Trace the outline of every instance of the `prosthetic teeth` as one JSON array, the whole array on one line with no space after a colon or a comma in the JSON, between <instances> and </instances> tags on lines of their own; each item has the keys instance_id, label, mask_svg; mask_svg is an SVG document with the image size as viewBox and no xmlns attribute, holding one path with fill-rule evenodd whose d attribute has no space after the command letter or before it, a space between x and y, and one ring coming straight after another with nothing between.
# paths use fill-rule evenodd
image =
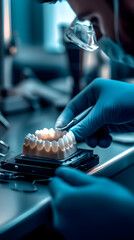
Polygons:
<instances>
[{"instance_id":1,"label":"prosthetic teeth","mask_svg":"<svg viewBox=\"0 0 134 240\"><path fill-rule=\"evenodd\" d=\"M52 128L49 129L49 130L46 128L42 129L44 130L36 130L35 135L36 136L40 139L43 140L47 140L51 141L54 140L58 140L62 135L63 137L63 133L60 131L56 130L56 131Z\"/></svg>"},{"instance_id":2,"label":"prosthetic teeth","mask_svg":"<svg viewBox=\"0 0 134 240\"><path fill-rule=\"evenodd\" d=\"M44 146L43 141L41 140L37 140L37 148L38 150L42 150Z\"/></svg>"},{"instance_id":3,"label":"prosthetic teeth","mask_svg":"<svg viewBox=\"0 0 134 240\"><path fill-rule=\"evenodd\" d=\"M33 149L36 145L36 139L35 138L31 138L30 141L30 147Z\"/></svg>"},{"instance_id":4,"label":"prosthetic teeth","mask_svg":"<svg viewBox=\"0 0 134 240\"><path fill-rule=\"evenodd\" d=\"M51 144L50 146L50 141L46 141L48 140L44 141L44 145L46 152L49 152L50 150Z\"/></svg>"},{"instance_id":5,"label":"prosthetic teeth","mask_svg":"<svg viewBox=\"0 0 134 240\"><path fill-rule=\"evenodd\" d=\"M59 148L63 151L65 150L65 146L64 143L63 138L60 138L58 141Z\"/></svg>"},{"instance_id":6,"label":"prosthetic teeth","mask_svg":"<svg viewBox=\"0 0 134 240\"><path fill-rule=\"evenodd\" d=\"M64 135L63 138L64 144L66 149L67 148L68 149L69 148L69 144L68 139L66 135Z\"/></svg>"},{"instance_id":7,"label":"prosthetic teeth","mask_svg":"<svg viewBox=\"0 0 134 240\"><path fill-rule=\"evenodd\" d=\"M54 140L53 142L52 140L52 150L53 152L57 152L58 150L58 142Z\"/></svg>"},{"instance_id":8,"label":"prosthetic teeth","mask_svg":"<svg viewBox=\"0 0 134 240\"><path fill-rule=\"evenodd\" d=\"M65 131L63 132L56 130L56 131L52 128L49 129L49 130L46 128L40 130L36 130L35 134L27 134L24 140L23 149L23 154L25 155L42 157L47 158L62 159L67 157L74 153L77 149L76 146L76 141L73 132L69 131L70 132Z\"/></svg>"}]
</instances>

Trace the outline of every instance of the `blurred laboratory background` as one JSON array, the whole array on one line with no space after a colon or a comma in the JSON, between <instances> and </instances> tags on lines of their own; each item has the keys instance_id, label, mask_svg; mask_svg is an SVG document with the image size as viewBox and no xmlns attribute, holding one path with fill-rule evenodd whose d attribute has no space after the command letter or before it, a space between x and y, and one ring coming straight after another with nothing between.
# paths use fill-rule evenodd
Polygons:
<instances>
[{"instance_id":1,"label":"blurred laboratory background","mask_svg":"<svg viewBox=\"0 0 134 240\"><path fill-rule=\"evenodd\" d=\"M81 50L71 42L66 41L64 37L65 31L76 15L65 1L54 4L40 4L35 0L2 0L0 8L1 13L0 20L0 63L0 110L5 115L30 110L28 109L35 110L50 105L62 110L66 106L70 99L78 93L97 77L110 78L122 81L128 81L133 82L134 70L121 64L111 62L99 49L94 52L88 52Z\"/></svg>"}]
</instances>

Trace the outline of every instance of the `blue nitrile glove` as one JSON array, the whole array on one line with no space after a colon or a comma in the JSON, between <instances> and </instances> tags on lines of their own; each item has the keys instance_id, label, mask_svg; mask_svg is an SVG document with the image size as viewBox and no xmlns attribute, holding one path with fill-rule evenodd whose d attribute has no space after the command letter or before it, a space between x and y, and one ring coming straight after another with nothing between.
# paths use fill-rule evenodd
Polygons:
<instances>
[{"instance_id":1,"label":"blue nitrile glove","mask_svg":"<svg viewBox=\"0 0 134 240\"><path fill-rule=\"evenodd\" d=\"M56 176L49 185L52 198L51 204L52 212L52 224L55 230L59 231L67 240L85 240L89 239L94 240L100 239L107 240L125 240L134 239L134 196L126 189L120 185L113 182L105 178L93 177L86 174L75 169L67 167L60 167L56 172Z\"/></svg>"},{"instance_id":2,"label":"blue nitrile glove","mask_svg":"<svg viewBox=\"0 0 134 240\"><path fill-rule=\"evenodd\" d=\"M69 122L77 115L87 108L93 105L94 106L90 113L79 123L75 126L71 128L76 137L77 141L86 140L88 144L92 147L98 145L102 147L106 147L110 145L112 138L111 140L110 132L121 132L134 131L134 85L132 84L113 80L101 79L96 79L82 91L78 95L72 99L68 105L58 118L56 123L56 127L63 127Z\"/></svg>"}]
</instances>

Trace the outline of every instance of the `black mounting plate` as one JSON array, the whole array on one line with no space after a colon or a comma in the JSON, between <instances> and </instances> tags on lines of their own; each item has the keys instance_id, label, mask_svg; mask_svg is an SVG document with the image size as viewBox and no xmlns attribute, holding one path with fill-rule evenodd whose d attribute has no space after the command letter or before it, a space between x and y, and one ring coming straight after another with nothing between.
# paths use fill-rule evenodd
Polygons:
<instances>
[{"instance_id":1,"label":"black mounting plate","mask_svg":"<svg viewBox=\"0 0 134 240\"><path fill-rule=\"evenodd\" d=\"M85 172L87 172L92 168L99 163L99 159L98 155L93 154L93 150L78 149L75 153L64 159L59 160L47 158L25 156L21 154L14 157L10 159L1 161L1 167L4 169L12 171L18 172L24 175L31 175L39 177L51 177L55 175L55 171L57 167L64 166L68 166L79 169Z\"/></svg>"}]
</instances>

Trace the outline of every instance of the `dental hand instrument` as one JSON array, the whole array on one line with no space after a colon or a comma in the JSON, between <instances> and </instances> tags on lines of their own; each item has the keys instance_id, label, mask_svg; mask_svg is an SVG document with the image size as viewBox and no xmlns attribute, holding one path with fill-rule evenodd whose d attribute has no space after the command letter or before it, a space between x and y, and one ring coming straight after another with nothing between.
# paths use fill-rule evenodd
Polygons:
<instances>
[{"instance_id":1,"label":"dental hand instrument","mask_svg":"<svg viewBox=\"0 0 134 240\"><path fill-rule=\"evenodd\" d=\"M62 127L56 127L56 130L63 131L67 130L72 127L78 123L88 115L91 110L92 110L93 106L91 106L79 114L69 122L66 126Z\"/></svg>"}]
</instances>

